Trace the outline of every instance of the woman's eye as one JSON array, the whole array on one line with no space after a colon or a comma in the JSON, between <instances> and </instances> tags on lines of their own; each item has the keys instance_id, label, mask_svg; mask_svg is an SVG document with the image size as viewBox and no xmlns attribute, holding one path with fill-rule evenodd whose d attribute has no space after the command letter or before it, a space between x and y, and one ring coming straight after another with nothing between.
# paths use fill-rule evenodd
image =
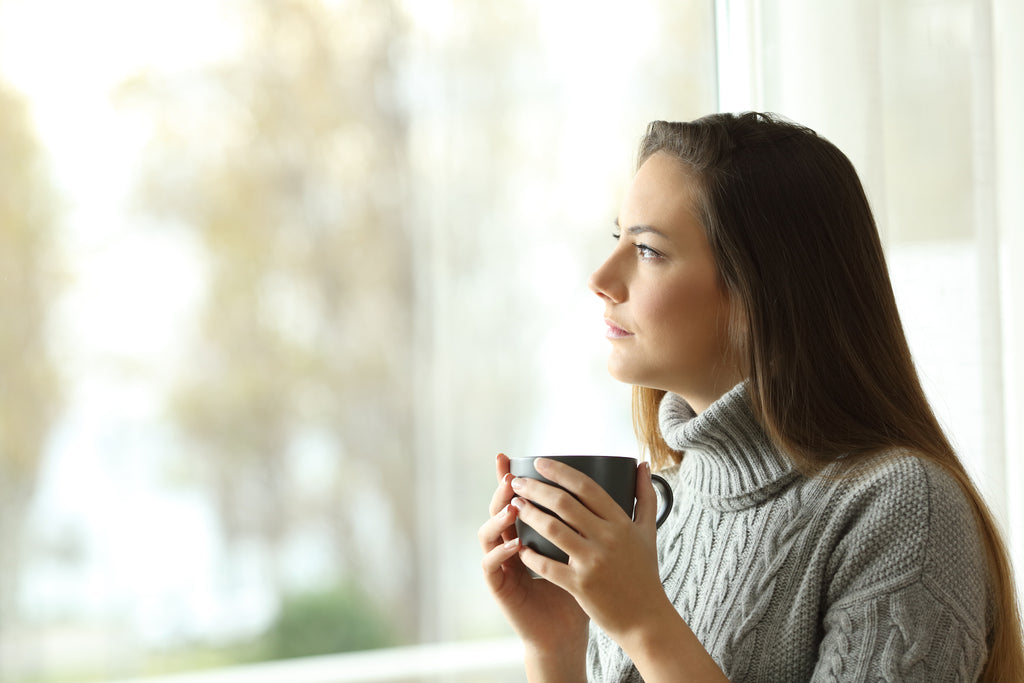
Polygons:
<instances>
[{"instance_id":1,"label":"woman's eye","mask_svg":"<svg viewBox=\"0 0 1024 683\"><path fill-rule=\"evenodd\" d=\"M638 256L643 259L651 259L660 258L661 254L643 243L635 243L634 245L637 250Z\"/></svg>"},{"instance_id":2,"label":"woman's eye","mask_svg":"<svg viewBox=\"0 0 1024 683\"><path fill-rule=\"evenodd\" d=\"M612 236L618 242L621 236L621 233L613 233Z\"/></svg>"}]
</instances>

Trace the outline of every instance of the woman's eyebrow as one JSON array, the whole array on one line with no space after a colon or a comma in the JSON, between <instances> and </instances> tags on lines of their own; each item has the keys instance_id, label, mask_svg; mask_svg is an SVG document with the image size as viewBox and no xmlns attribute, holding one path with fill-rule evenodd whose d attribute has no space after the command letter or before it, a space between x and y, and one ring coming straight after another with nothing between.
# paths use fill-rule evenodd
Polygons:
<instances>
[{"instance_id":1,"label":"woman's eyebrow","mask_svg":"<svg viewBox=\"0 0 1024 683\"><path fill-rule=\"evenodd\" d=\"M644 224L639 224L630 227L624 231L630 235L636 235L644 233L652 233L667 239L666 235L662 232L650 225ZM615 226L621 228L617 217L615 220Z\"/></svg>"}]
</instances>

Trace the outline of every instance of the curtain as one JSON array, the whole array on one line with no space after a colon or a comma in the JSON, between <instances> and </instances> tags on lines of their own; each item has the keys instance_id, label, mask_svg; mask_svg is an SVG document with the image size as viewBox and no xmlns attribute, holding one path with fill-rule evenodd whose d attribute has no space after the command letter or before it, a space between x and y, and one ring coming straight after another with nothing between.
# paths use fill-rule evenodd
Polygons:
<instances>
[{"instance_id":1,"label":"curtain","mask_svg":"<svg viewBox=\"0 0 1024 683\"><path fill-rule=\"evenodd\" d=\"M902 317L926 391L947 431L1005 529L1018 569L1024 562L1024 505L1017 494L1024 480L1021 458L1024 429L1024 271L1015 266L1024 256L1024 135L1017 123L1024 100L1024 49L1019 38L1024 30L1024 5L1014 0L866 0L857 4L808 0L716 0L719 100L720 110L771 110L814 128L845 151L859 170L878 220Z\"/></svg>"}]
</instances>

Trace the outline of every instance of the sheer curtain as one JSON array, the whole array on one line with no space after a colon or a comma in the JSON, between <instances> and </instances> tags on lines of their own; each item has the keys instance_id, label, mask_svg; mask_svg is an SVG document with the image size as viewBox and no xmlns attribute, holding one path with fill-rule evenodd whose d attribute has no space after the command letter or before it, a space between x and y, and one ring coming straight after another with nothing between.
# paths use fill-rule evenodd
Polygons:
<instances>
[{"instance_id":1,"label":"sheer curtain","mask_svg":"<svg viewBox=\"0 0 1024 683\"><path fill-rule=\"evenodd\" d=\"M1024 103L1024 82L1019 73L1024 54L1019 37L1024 29L1024 6L1016 0L867 0L855 3L824 3L813 0L716 0L720 109L774 111L812 127L842 148L858 168L878 218L903 319L924 385L941 420L1001 521L1013 549L1020 583L1024 561L1024 504L1016 494L1024 482L1021 449L1024 439L1024 364L1019 357L1024 345L1024 272L1014 266L1024 257L1024 134L1016 123Z\"/></svg>"}]
</instances>

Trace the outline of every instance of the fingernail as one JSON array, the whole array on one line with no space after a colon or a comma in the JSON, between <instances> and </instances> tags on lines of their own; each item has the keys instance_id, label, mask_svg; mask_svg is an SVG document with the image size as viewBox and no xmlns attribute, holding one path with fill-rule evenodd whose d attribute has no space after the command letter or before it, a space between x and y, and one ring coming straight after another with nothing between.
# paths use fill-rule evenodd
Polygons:
<instances>
[{"instance_id":1,"label":"fingernail","mask_svg":"<svg viewBox=\"0 0 1024 683\"><path fill-rule=\"evenodd\" d=\"M512 474L510 473L506 473L503 478L502 481L503 484L507 484L511 482L514 478Z\"/></svg>"},{"instance_id":2,"label":"fingernail","mask_svg":"<svg viewBox=\"0 0 1024 683\"><path fill-rule=\"evenodd\" d=\"M512 498L511 505L514 506L519 512L525 507L526 503L524 499L518 497Z\"/></svg>"},{"instance_id":3,"label":"fingernail","mask_svg":"<svg viewBox=\"0 0 1024 683\"><path fill-rule=\"evenodd\" d=\"M511 487L515 490L520 490L525 485L521 478L513 478L511 482Z\"/></svg>"},{"instance_id":4,"label":"fingernail","mask_svg":"<svg viewBox=\"0 0 1024 683\"><path fill-rule=\"evenodd\" d=\"M510 550L514 549L519 547L520 543L520 538L515 538L510 540L504 544L504 548Z\"/></svg>"},{"instance_id":5,"label":"fingernail","mask_svg":"<svg viewBox=\"0 0 1024 683\"><path fill-rule=\"evenodd\" d=\"M542 473L547 470L549 464L549 460L544 458L539 458L534 460L534 466L537 471Z\"/></svg>"},{"instance_id":6,"label":"fingernail","mask_svg":"<svg viewBox=\"0 0 1024 683\"><path fill-rule=\"evenodd\" d=\"M514 515L517 512L518 508L511 504L508 504L503 511L504 514L508 516Z\"/></svg>"}]
</instances>

